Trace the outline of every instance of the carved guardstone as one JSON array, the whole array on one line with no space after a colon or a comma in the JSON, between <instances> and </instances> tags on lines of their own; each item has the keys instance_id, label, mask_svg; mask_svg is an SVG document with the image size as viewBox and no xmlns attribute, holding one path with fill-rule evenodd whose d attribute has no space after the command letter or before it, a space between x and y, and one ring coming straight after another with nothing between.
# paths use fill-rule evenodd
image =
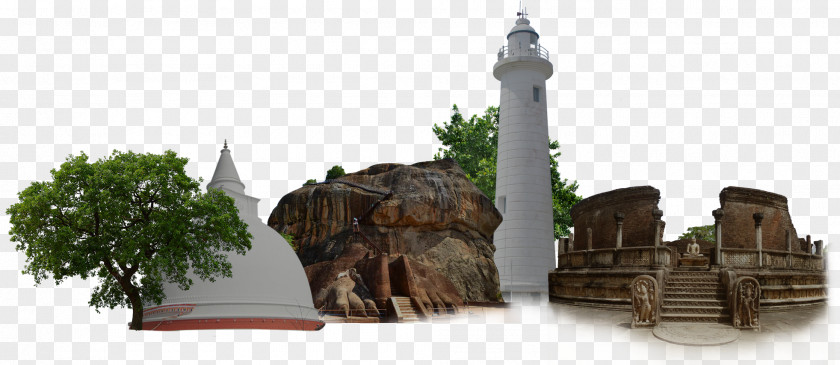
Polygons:
<instances>
[{"instance_id":1,"label":"carved guardstone","mask_svg":"<svg viewBox=\"0 0 840 365\"><path fill-rule=\"evenodd\" d=\"M757 280L751 277L743 277L736 280L730 298L730 310L732 315L733 327L739 329L760 329L759 312L760 286Z\"/></svg>"},{"instance_id":2,"label":"carved guardstone","mask_svg":"<svg viewBox=\"0 0 840 365\"><path fill-rule=\"evenodd\" d=\"M630 287L632 303L632 315L631 328L639 328L654 327L658 325L660 316L659 309L659 303L660 293L657 280L648 275L640 275L633 280Z\"/></svg>"}]
</instances>

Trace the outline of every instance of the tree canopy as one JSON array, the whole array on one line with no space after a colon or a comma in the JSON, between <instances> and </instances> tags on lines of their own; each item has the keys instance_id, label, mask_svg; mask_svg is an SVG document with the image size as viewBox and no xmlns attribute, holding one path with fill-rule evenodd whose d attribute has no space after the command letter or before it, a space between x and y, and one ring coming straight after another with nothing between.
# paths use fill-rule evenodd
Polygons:
<instances>
[{"instance_id":1,"label":"tree canopy","mask_svg":"<svg viewBox=\"0 0 840 365\"><path fill-rule=\"evenodd\" d=\"M346 174L343 168L340 165L336 165L327 171L326 176L326 180L336 179L337 178L345 175Z\"/></svg>"},{"instance_id":2,"label":"tree canopy","mask_svg":"<svg viewBox=\"0 0 840 365\"><path fill-rule=\"evenodd\" d=\"M689 227L686 232L679 236L678 239L689 239L693 237L702 240L715 242L715 225L707 225L705 226Z\"/></svg>"},{"instance_id":3,"label":"tree canopy","mask_svg":"<svg viewBox=\"0 0 840 365\"><path fill-rule=\"evenodd\" d=\"M473 115L469 120L465 120L458 109L457 105L453 105L452 114L449 122L445 122L443 126L433 125L433 132L446 148L440 148L434 159L452 158L459 163L469 179L489 198L495 202L495 191L498 142L499 108L491 106L486 109L483 116ZM571 207L580 201L581 197L575 193L578 187L577 181L569 183L567 179L562 179L558 169L557 158L561 155L559 142L549 140L551 181L553 203L554 239L568 235L573 224L570 215Z\"/></svg>"},{"instance_id":4,"label":"tree canopy","mask_svg":"<svg viewBox=\"0 0 840 365\"><path fill-rule=\"evenodd\" d=\"M247 226L239 217L232 198L215 188L201 194L199 182L189 177L184 170L187 160L168 150L163 155L114 152L108 157L89 164L86 153L68 157L58 170L51 170L52 181L35 182L18 194L19 202L8 208L11 226L10 234L17 250L25 253L27 262L23 273L33 275L36 285L52 276L57 284L69 277L100 278L99 285L94 288L89 304L97 309L104 307L129 306L133 311L131 329L142 330L142 314L144 303L160 304L165 297L163 282L175 283L184 291L192 285L188 271L202 280L231 276L231 265L227 259L227 251L243 254L252 247Z\"/></svg>"}]
</instances>

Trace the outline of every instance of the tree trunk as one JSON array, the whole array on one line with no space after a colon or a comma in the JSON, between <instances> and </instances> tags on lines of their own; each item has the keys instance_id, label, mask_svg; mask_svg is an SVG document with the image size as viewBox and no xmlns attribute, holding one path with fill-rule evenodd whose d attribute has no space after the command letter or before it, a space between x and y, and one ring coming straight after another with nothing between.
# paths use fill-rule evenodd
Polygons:
<instances>
[{"instance_id":1,"label":"tree trunk","mask_svg":"<svg viewBox=\"0 0 840 365\"><path fill-rule=\"evenodd\" d=\"M139 295L139 291L135 287L128 295L131 305L133 313L132 314L132 319L130 327L131 330L143 330L143 324L142 322L143 318L143 305Z\"/></svg>"}]
</instances>

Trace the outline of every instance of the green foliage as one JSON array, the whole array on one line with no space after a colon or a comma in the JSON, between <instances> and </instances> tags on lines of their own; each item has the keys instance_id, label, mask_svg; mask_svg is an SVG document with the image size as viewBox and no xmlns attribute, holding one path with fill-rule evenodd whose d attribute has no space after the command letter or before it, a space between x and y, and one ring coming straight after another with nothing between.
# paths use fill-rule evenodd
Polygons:
<instances>
[{"instance_id":1,"label":"green foliage","mask_svg":"<svg viewBox=\"0 0 840 365\"><path fill-rule=\"evenodd\" d=\"M568 237L574 224L571 218L570 211L573 206L582 200L582 197L577 195L578 184L575 180L569 183L567 179L562 179L558 170L558 163L557 159L561 154L559 151L560 146L558 141L549 141L550 157L550 166L553 207L554 235L555 240L561 237ZM553 153L554 149L558 152Z\"/></svg>"},{"instance_id":2,"label":"green foliage","mask_svg":"<svg viewBox=\"0 0 840 365\"><path fill-rule=\"evenodd\" d=\"M689 239L693 237L702 240L714 242L715 240L715 225L707 225L705 226L689 227L686 233L680 235L678 239Z\"/></svg>"},{"instance_id":3,"label":"green foliage","mask_svg":"<svg viewBox=\"0 0 840 365\"><path fill-rule=\"evenodd\" d=\"M448 148L442 149L433 157L437 160L443 158L452 158L457 161L472 182L489 198L495 202L495 192L498 138L499 109L492 106L488 107L481 118L474 114L468 121L463 118L456 105L453 105L453 113L449 123L445 122L442 127L435 124L433 130L438 139ZM582 199L576 192L578 185L576 181L569 183L567 179L562 179L558 170L557 158L561 155L559 142L549 140L554 229L555 238L566 236L570 233L570 229L573 225L569 212L572 206Z\"/></svg>"},{"instance_id":4,"label":"green foliage","mask_svg":"<svg viewBox=\"0 0 840 365\"><path fill-rule=\"evenodd\" d=\"M303 186L315 184L317 183L316 179L308 179L303 185Z\"/></svg>"},{"instance_id":5,"label":"green foliage","mask_svg":"<svg viewBox=\"0 0 840 365\"><path fill-rule=\"evenodd\" d=\"M482 117L474 115L468 121L464 119L458 109L457 105L453 105L453 113L449 123L444 123L442 127L435 124L432 129L438 139L448 148L439 150L433 159L451 158L458 162L468 177L491 201L495 201L496 166L497 156L499 111L495 106L488 107Z\"/></svg>"},{"instance_id":6,"label":"green foliage","mask_svg":"<svg viewBox=\"0 0 840 365\"><path fill-rule=\"evenodd\" d=\"M283 232L279 232L280 234L295 252L297 252L298 248L295 242L295 238L293 235L284 233Z\"/></svg>"},{"instance_id":7,"label":"green foliage","mask_svg":"<svg viewBox=\"0 0 840 365\"><path fill-rule=\"evenodd\" d=\"M339 165L334 165L331 169L327 171L326 178L326 180L336 179L337 178L345 175L346 174L343 168Z\"/></svg>"},{"instance_id":8,"label":"green foliage","mask_svg":"<svg viewBox=\"0 0 840 365\"><path fill-rule=\"evenodd\" d=\"M8 208L11 226L10 234L17 250L25 253L27 262L23 273L33 275L37 285L51 276L57 284L69 277L100 278L99 284L93 291L89 304L97 309L104 307L128 306L133 309L132 329L142 329L142 312L144 303L160 304L165 297L162 284L168 281L187 291L193 282L187 275L189 269L200 279L213 281L218 276L231 277L231 266L225 254L229 251L244 255L251 246L247 225L240 220L232 198L215 189L205 193L200 192L200 182L189 177L184 170L187 160L168 150L163 155L126 153L114 151L112 155L90 164L87 155L69 156L58 170L51 170L52 182L35 182L18 194L19 202Z\"/></svg>"}]
</instances>

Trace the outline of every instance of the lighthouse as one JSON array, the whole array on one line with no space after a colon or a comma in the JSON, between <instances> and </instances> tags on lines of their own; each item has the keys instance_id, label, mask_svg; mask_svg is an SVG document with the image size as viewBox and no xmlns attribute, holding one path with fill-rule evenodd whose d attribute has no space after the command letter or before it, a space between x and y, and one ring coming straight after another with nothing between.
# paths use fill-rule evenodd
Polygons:
<instances>
[{"instance_id":1,"label":"lighthouse","mask_svg":"<svg viewBox=\"0 0 840 365\"><path fill-rule=\"evenodd\" d=\"M552 195L550 184L549 138L547 122L546 81L553 75L553 65L548 59L548 51L539 44L539 35L530 24L525 12L521 10L514 26L507 35L507 44L500 49L493 71L493 76L501 82L496 191L496 206L503 216L503 221L494 234L496 250L494 259L499 271L501 290L506 299L512 298L512 293L546 293L548 288L547 275L554 267Z\"/></svg>"}]
</instances>

